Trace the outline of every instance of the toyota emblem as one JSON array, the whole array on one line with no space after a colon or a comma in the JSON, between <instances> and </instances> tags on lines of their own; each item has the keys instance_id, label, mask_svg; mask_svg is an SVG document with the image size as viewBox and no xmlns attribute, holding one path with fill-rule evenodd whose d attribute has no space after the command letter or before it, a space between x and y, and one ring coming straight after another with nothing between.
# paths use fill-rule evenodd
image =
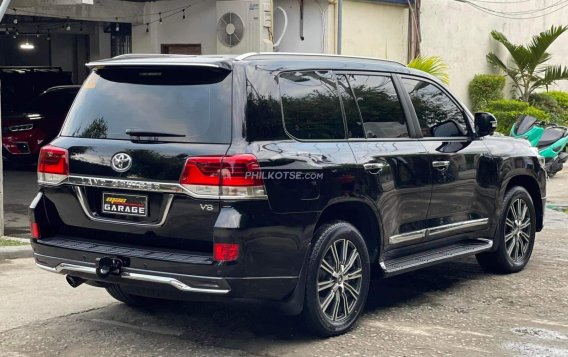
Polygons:
<instances>
[{"instance_id":1,"label":"toyota emblem","mask_svg":"<svg viewBox=\"0 0 568 357\"><path fill-rule=\"evenodd\" d=\"M118 172L125 172L127 171L131 168L132 164L132 157L129 155L125 153L117 153L112 157L111 161L111 165L112 169Z\"/></svg>"}]
</instances>

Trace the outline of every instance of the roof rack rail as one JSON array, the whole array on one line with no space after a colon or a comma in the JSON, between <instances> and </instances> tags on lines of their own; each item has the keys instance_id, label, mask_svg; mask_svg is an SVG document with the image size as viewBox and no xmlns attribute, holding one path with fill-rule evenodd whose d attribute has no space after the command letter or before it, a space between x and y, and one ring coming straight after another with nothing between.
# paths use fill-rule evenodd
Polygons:
<instances>
[{"instance_id":1,"label":"roof rack rail","mask_svg":"<svg viewBox=\"0 0 568 357\"><path fill-rule=\"evenodd\" d=\"M276 56L280 55L287 56L302 56L325 57L331 57L350 58L357 59L372 60L388 62L406 67L406 65L400 62L392 60L377 58L360 56L344 55L331 54L311 53L305 53L283 52L251 52L240 55L234 59L240 61L256 56L272 55Z\"/></svg>"},{"instance_id":2,"label":"roof rack rail","mask_svg":"<svg viewBox=\"0 0 568 357\"><path fill-rule=\"evenodd\" d=\"M196 57L196 55L186 55L164 54L153 54L137 53L134 53L130 54L124 54L113 57L111 58L114 59L127 59L146 58L150 58L169 57L173 57L177 56L182 57Z\"/></svg>"}]
</instances>

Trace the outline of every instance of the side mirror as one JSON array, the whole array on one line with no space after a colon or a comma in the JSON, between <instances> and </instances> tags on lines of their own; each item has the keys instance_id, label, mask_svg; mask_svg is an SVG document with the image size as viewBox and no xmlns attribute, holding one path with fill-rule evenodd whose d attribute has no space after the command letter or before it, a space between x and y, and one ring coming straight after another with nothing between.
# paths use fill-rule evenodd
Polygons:
<instances>
[{"instance_id":1,"label":"side mirror","mask_svg":"<svg viewBox=\"0 0 568 357\"><path fill-rule=\"evenodd\" d=\"M497 120L491 113L483 112L475 113L475 129L478 137L482 137L492 135L495 131L497 127Z\"/></svg>"},{"instance_id":2,"label":"side mirror","mask_svg":"<svg viewBox=\"0 0 568 357\"><path fill-rule=\"evenodd\" d=\"M450 119L439 124L432 126L430 130L433 137L457 137L466 135L460 127L455 121Z\"/></svg>"}]
</instances>

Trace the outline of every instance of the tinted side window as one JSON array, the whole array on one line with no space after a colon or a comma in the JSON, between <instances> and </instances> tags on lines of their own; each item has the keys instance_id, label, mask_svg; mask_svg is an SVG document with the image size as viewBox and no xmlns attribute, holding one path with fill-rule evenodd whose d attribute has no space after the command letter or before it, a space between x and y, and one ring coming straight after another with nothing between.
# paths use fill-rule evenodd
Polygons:
<instances>
[{"instance_id":1,"label":"tinted side window","mask_svg":"<svg viewBox=\"0 0 568 357\"><path fill-rule=\"evenodd\" d=\"M391 78L383 76L355 75L348 75L348 77L360 110L363 123L363 127L367 138L400 138L409 136L405 116L395 88Z\"/></svg>"},{"instance_id":2,"label":"tinted side window","mask_svg":"<svg viewBox=\"0 0 568 357\"><path fill-rule=\"evenodd\" d=\"M365 138L362 119L351 87L345 75L337 76L339 94L342 100L344 109L348 132L348 138Z\"/></svg>"},{"instance_id":3,"label":"tinted side window","mask_svg":"<svg viewBox=\"0 0 568 357\"><path fill-rule=\"evenodd\" d=\"M257 141L282 140L289 139L288 135L285 133L282 120L282 113L279 98L279 91L275 76L266 74L264 71L256 71L252 70L247 73L247 95L246 118L246 137L248 142Z\"/></svg>"},{"instance_id":4,"label":"tinted side window","mask_svg":"<svg viewBox=\"0 0 568 357\"><path fill-rule=\"evenodd\" d=\"M345 132L340 102L337 93L335 81L330 72L311 71L309 72L300 72L284 73L280 75L279 80L284 120L287 131L297 139L345 139Z\"/></svg>"},{"instance_id":5,"label":"tinted side window","mask_svg":"<svg viewBox=\"0 0 568 357\"><path fill-rule=\"evenodd\" d=\"M460 137L468 135L468 129L463 111L439 88L427 82L404 78L403 83L411 99L422 130L423 137Z\"/></svg>"}]
</instances>

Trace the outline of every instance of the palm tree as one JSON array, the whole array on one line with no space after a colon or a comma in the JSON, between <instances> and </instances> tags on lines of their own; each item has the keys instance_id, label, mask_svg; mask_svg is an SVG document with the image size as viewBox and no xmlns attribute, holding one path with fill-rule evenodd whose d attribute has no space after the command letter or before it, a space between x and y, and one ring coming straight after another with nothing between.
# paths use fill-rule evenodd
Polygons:
<instances>
[{"instance_id":1,"label":"palm tree","mask_svg":"<svg viewBox=\"0 0 568 357\"><path fill-rule=\"evenodd\" d=\"M487 56L487 61L506 73L513 83L513 88L518 94L521 100L528 102L530 94L539 88L546 87L559 80L568 79L568 68L557 65L544 65L551 58L551 54L547 52L548 47L561 35L568 30L568 26L552 26L551 28L533 37L532 41L527 45L518 45L510 42L505 35L495 30L491 32L491 36L505 47L511 55L512 61L511 66L507 66L497 55L491 52Z\"/></svg>"},{"instance_id":2,"label":"palm tree","mask_svg":"<svg viewBox=\"0 0 568 357\"><path fill-rule=\"evenodd\" d=\"M418 56L408 63L408 67L422 71L430 74L436 77L446 84L449 84L449 77L447 73L448 68L446 64L441 57L436 56L432 56L426 57Z\"/></svg>"}]
</instances>

